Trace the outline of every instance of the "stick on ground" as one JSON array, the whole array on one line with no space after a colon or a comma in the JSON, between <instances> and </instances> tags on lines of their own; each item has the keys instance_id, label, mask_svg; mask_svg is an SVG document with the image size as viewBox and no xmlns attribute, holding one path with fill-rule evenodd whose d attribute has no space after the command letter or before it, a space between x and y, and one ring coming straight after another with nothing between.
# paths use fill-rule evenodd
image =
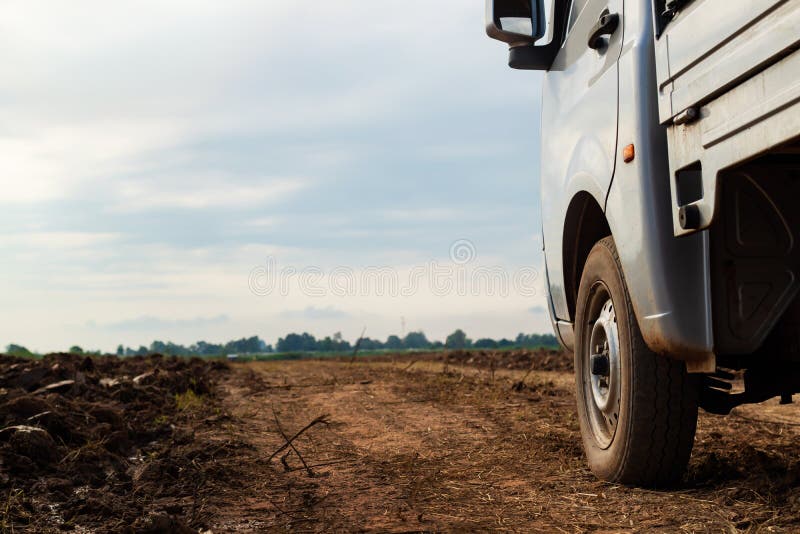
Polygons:
<instances>
[{"instance_id":1,"label":"stick on ground","mask_svg":"<svg viewBox=\"0 0 800 534\"><path fill-rule=\"evenodd\" d=\"M355 362L357 355L358 352L363 339L366 332L366 326L365 326L362 331L361 335L358 339L354 347L354 349L352 357L350 361L351 364Z\"/></svg>"},{"instance_id":2,"label":"stick on ground","mask_svg":"<svg viewBox=\"0 0 800 534\"><path fill-rule=\"evenodd\" d=\"M313 472L306 462L303 457L298 450L294 445L289 439L283 430L276 412L273 406L272 410L277 428L282 437L286 440L288 444L298 457L306 470L309 476L314 476ZM285 457L282 460L284 466L288 468Z\"/></svg>"},{"instance_id":3,"label":"stick on ground","mask_svg":"<svg viewBox=\"0 0 800 534\"><path fill-rule=\"evenodd\" d=\"M290 438L286 438L285 434L283 436L286 441L286 443L276 450L268 459L268 463L272 461L276 456L290 446L295 440L312 427L318 424L329 424L328 415L326 414L316 418Z\"/></svg>"},{"instance_id":4,"label":"stick on ground","mask_svg":"<svg viewBox=\"0 0 800 534\"><path fill-rule=\"evenodd\" d=\"M534 365L533 363L525 374L520 381L516 382L512 387L512 389L519 392L523 390L526 386L525 381L528 377L534 370Z\"/></svg>"}]
</instances>

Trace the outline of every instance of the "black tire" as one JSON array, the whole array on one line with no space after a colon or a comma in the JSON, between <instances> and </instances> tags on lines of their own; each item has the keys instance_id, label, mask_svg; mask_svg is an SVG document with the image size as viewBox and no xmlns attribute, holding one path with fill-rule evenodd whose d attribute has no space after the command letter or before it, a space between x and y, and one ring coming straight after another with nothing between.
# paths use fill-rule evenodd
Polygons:
<instances>
[{"instance_id":1,"label":"black tire","mask_svg":"<svg viewBox=\"0 0 800 534\"><path fill-rule=\"evenodd\" d=\"M576 307L576 335L575 359L578 411L584 449L592 472L600 479L617 483L657 487L673 484L681 478L686 469L693 445L698 413L696 380L688 374L684 363L650 351L642 338L629 296L613 239L609 236L596 244L590 252L581 278ZM616 342L616 353L610 352Z\"/></svg>"}]
</instances>

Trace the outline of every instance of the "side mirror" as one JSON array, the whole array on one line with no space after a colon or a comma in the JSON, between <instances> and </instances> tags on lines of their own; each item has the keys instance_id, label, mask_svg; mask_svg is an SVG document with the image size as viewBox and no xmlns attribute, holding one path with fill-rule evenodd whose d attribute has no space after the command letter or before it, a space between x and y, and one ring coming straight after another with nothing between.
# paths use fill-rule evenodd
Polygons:
<instances>
[{"instance_id":1,"label":"side mirror","mask_svg":"<svg viewBox=\"0 0 800 534\"><path fill-rule=\"evenodd\" d=\"M542 0L486 0L486 30L489 37L507 43L513 47L517 46L532 45L545 34L546 24L543 7Z\"/></svg>"},{"instance_id":2,"label":"side mirror","mask_svg":"<svg viewBox=\"0 0 800 534\"><path fill-rule=\"evenodd\" d=\"M510 49L509 64L511 68L525 70L549 70L561 46L561 41L566 23L568 3L561 0L552 0L552 9L553 39L543 47L533 45L546 34L547 24L544 6L545 0L486 0L486 31L489 37L507 43Z\"/></svg>"}]
</instances>

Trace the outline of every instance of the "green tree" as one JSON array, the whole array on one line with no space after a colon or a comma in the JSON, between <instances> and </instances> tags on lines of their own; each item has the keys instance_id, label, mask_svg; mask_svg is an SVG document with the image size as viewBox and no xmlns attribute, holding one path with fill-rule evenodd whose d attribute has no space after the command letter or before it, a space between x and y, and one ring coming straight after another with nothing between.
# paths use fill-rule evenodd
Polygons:
<instances>
[{"instance_id":1,"label":"green tree","mask_svg":"<svg viewBox=\"0 0 800 534\"><path fill-rule=\"evenodd\" d=\"M341 332L336 332L331 339L330 335L317 343L317 350L324 352L335 352L348 351L352 349L351 344L343 339Z\"/></svg>"},{"instance_id":2,"label":"green tree","mask_svg":"<svg viewBox=\"0 0 800 534\"><path fill-rule=\"evenodd\" d=\"M14 344L9 344L6 348L6 352L8 355L20 357L30 357L34 355L28 349L23 346Z\"/></svg>"},{"instance_id":3,"label":"green tree","mask_svg":"<svg viewBox=\"0 0 800 534\"><path fill-rule=\"evenodd\" d=\"M300 334L292 333L283 338L280 337L276 345L277 352L312 352L318 350L318 344L316 338L312 335L306 333Z\"/></svg>"},{"instance_id":4,"label":"green tree","mask_svg":"<svg viewBox=\"0 0 800 534\"><path fill-rule=\"evenodd\" d=\"M430 343L424 333L420 331L416 332L409 332L406 336L403 341L403 346L408 349L427 349L430 347Z\"/></svg>"},{"instance_id":5,"label":"green tree","mask_svg":"<svg viewBox=\"0 0 800 534\"><path fill-rule=\"evenodd\" d=\"M237 340L228 342L224 347L224 352L240 354L250 354L254 353L265 352L266 344L257 336L253 336L249 338L244 338Z\"/></svg>"},{"instance_id":6,"label":"green tree","mask_svg":"<svg viewBox=\"0 0 800 534\"><path fill-rule=\"evenodd\" d=\"M191 346L189 349L191 353L204 356L216 355L220 355L224 353L224 345L210 343L203 341L199 341Z\"/></svg>"},{"instance_id":7,"label":"green tree","mask_svg":"<svg viewBox=\"0 0 800 534\"><path fill-rule=\"evenodd\" d=\"M535 334L527 335L520 333L516 339L515 345L518 347L528 348L551 347L558 347L558 340L551 334Z\"/></svg>"},{"instance_id":8,"label":"green tree","mask_svg":"<svg viewBox=\"0 0 800 534\"><path fill-rule=\"evenodd\" d=\"M125 354L125 349L123 345L121 344L117 346L116 355L119 356L124 356Z\"/></svg>"},{"instance_id":9,"label":"green tree","mask_svg":"<svg viewBox=\"0 0 800 534\"><path fill-rule=\"evenodd\" d=\"M471 344L471 340L468 339L464 331L460 329L458 329L455 331L446 338L445 344L446 348L451 349L463 349L468 348Z\"/></svg>"},{"instance_id":10,"label":"green tree","mask_svg":"<svg viewBox=\"0 0 800 534\"><path fill-rule=\"evenodd\" d=\"M374 340L368 337L364 337L361 341L360 350L378 350L384 348L384 344L379 340Z\"/></svg>"},{"instance_id":11,"label":"green tree","mask_svg":"<svg viewBox=\"0 0 800 534\"><path fill-rule=\"evenodd\" d=\"M79 346L75 345L75 346L70 347L69 352L71 354L84 354L84 350Z\"/></svg>"},{"instance_id":12,"label":"green tree","mask_svg":"<svg viewBox=\"0 0 800 534\"><path fill-rule=\"evenodd\" d=\"M398 336L394 335L390 335L387 339L386 343L384 345L385 349L395 350L399 350L403 348L403 342Z\"/></svg>"},{"instance_id":13,"label":"green tree","mask_svg":"<svg viewBox=\"0 0 800 534\"><path fill-rule=\"evenodd\" d=\"M496 349L499 343L492 339L487 338L483 338L476 341L473 345L475 348L484 349Z\"/></svg>"}]
</instances>

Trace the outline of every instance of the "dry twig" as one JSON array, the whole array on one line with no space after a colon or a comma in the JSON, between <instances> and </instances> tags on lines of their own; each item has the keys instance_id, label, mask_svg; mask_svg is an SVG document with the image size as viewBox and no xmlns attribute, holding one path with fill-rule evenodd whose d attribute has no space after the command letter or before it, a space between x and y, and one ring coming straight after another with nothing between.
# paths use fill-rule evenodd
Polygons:
<instances>
[{"instance_id":1,"label":"dry twig","mask_svg":"<svg viewBox=\"0 0 800 534\"><path fill-rule=\"evenodd\" d=\"M533 363L525 374L521 379L521 380L513 384L512 389L518 392L522 391L526 386L525 381L534 369Z\"/></svg>"},{"instance_id":2,"label":"dry twig","mask_svg":"<svg viewBox=\"0 0 800 534\"><path fill-rule=\"evenodd\" d=\"M354 363L356 359L360 346L364 338L364 336L366 332L366 326L365 326L362 331L362 332L355 345L352 357L350 361L350 364Z\"/></svg>"},{"instance_id":3,"label":"dry twig","mask_svg":"<svg viewBox=\"0 0 800 534\"><path fill-rule=\"evenodd\" d=\"M303 457L293 443L289 439L283 430L276 412L273 406L272 410L278 431L298 457L306 470L309 476L313 477L314 473L313 472L306 462ZM289 467L286 461L286 456L282 457L282 462L288 471Z\"/></svg>"},{"instance_id":4,"label":"dry twig","mask_svg":"<svg viewBox=\"0 0 800 534\"><path fill-rule=\"evenodd\" d=\"M329 424L328 415L324 414L316 418L295 434L290 438L286 437L279 425L279 430L286 442L274 452L272 454L268 459L268 463L272 461L276 456L286 449L292 446L292 443L300 436L311 428L318 424ZM277 415L276 420L277 422Z\"/></svg>"}]
</instances>

